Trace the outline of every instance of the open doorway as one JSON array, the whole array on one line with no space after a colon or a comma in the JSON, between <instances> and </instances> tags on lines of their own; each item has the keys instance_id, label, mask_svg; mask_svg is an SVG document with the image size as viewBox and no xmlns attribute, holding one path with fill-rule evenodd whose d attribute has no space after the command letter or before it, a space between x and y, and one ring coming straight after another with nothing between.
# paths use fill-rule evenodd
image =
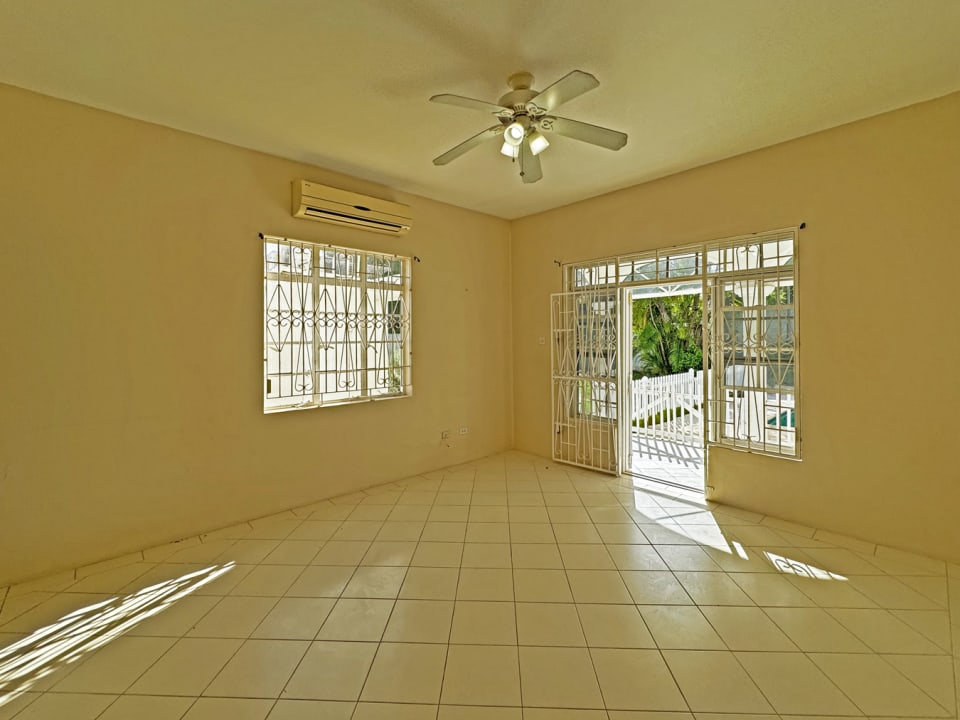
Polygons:
<instances>
[{"instance_id":1,"label":"open doorway","mask_svg":"<svg viewBox=\"0 0 960 720\"><path fill-rule=\"evenodd\" d=\"M632 354L632 376L629 390L630 422L630 451L625 470L633 475L699 492L704 491L704 382L703 283L698 281L678 282L639 286L625 289L624 306L630 313L630 346Z\"/></svg>"}]
</instances>

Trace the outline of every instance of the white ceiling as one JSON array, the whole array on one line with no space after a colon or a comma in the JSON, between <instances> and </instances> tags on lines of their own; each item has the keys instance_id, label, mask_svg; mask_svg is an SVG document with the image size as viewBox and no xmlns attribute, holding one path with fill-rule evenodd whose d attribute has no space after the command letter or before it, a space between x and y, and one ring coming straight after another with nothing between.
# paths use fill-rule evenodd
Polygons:
<instances>
[{"instance_id":1,"label":"white ceiling","mask_svg":"<svg viewBox=\"0 0 960 720\"><path fill-rule=\"evenodd\" d=\"M84 0L0 0L0 82L6 83L342 172L401 190L507 218L520 217L903 106L960 90L960 0L497 0ZM594 73L601 86L559 108L560 115L624 131L631 139L616 153L559 136L542 156L544 179L535 185L523 185L515 168L493 140L444 167L433 166L432 158L493 123L481 113L427 102L431 95L447 92L493 101L506 91L506 76L521 69L534 73L539 90L573 69Z\"/></svg>"}]
</instances>

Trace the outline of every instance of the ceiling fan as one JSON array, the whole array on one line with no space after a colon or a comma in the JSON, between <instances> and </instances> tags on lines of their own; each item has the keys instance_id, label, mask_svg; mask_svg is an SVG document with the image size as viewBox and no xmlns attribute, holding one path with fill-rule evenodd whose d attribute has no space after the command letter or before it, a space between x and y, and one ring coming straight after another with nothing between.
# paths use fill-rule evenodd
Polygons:
<instances>
[{"instance_id":1,"label":"ceiling fan","mask_svg":"<svg viewBox=\"0 0 960 720\"><path fill-rule=\"evenodd\" d=\"M520 175L524 183L535 183L543 177L539 156L550 144L543 133L555 133L612 150L619 150L627 143L627 135L621 132L553 115L553 109L597 87L600 83L593 75L579 70L574 70L542 91L532 90L533 75L528 72L518 72L509 77L507 83L511 90L494 103L451 94L441 94L431 97L429 101L478 110L495 116L499 122L449 150L433 160L434 165L445 165L494 136L502 136L501 154L520 162Z\"/></svg>"}]
</instances>

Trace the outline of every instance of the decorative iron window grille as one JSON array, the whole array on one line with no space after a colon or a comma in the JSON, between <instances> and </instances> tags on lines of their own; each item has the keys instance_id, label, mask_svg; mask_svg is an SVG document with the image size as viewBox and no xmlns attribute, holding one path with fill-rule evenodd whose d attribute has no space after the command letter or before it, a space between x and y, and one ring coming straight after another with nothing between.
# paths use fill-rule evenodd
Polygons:
<instances>
[{"instance_id":1,"label":"decorative iron window grille","mask_svg":"<svg viewBox=\"0 0 960 720\"><path fill-rule=\"evenodd\" d=\"M266 413L410 396L412 392L410 330L411 258L264 235L264 409Z\"/></svg>"},{"instance_id":2,"label":"decorative iron window grille","mask_svg":"<svg viewBox=\"0 0 960 720\"><path fill-rule=\"evenodd\" d=\"M799 404L797 294L797 230L793 228L693 245L592 260L563 266L565 291L614 295L621 288L651 286L670 295L693 282L701 284L704 303L704 368L706 375L706 442L765 454L800 459L800 409ZM579 400L579 413L593 412L594 406Z\"/></svg>"}]
</instances>

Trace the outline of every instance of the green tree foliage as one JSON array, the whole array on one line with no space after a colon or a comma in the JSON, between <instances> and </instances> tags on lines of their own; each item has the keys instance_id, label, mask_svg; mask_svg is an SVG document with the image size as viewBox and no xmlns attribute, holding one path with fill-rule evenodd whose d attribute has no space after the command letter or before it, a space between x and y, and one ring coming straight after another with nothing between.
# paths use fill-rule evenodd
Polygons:
<instances>
[{"instance_id":1,"label":"green tree foliage","mask_svg":"<svg viewBox=\"0 0 960 720\"><path fill-rule=\"evenodd\" d=\"M703 364L702 347L702 311L700 295L693 294L664 297L638 299L633 301L633 348L635 354L639 353L643 364L642 376L658 376L684 372L691 369L701 369Z\"/></svg>"}]
</instances>

